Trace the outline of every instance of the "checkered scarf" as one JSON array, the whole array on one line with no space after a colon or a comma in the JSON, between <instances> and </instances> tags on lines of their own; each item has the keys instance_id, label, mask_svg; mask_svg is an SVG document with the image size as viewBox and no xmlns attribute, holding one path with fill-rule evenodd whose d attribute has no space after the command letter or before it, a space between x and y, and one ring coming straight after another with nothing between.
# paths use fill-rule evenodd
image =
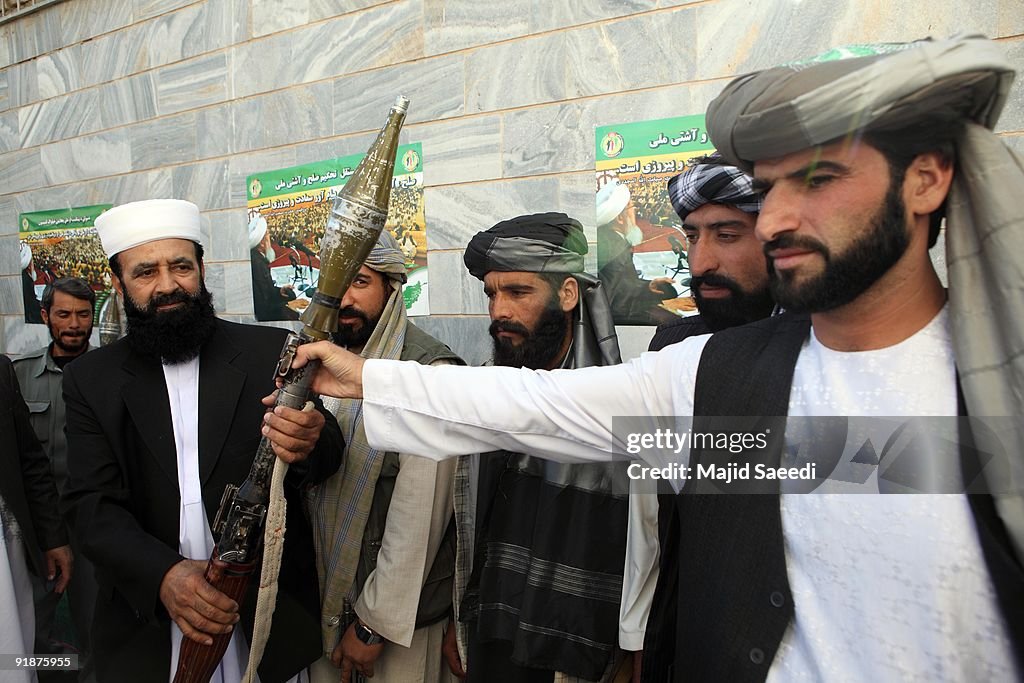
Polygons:
<instances>
[{"instance_id":1,"label":"checkered scarf","mask_svg":"<svg viewBox=\"0 0 1024 683\"><path fill-rule=\"evenodd\" d=\"M712 155L700 162L688 167L685 171L669 179L667 183L668 194L675 211L684 222L690 213L709 203L732 205L745 213L760 213L762 202L761 196L752 189L751 178L738 168L726 164L720 156Z\"/></svg>"},{"instance_id":2,"label":"checkered scarf","mask_svg":"<svg viewBox=\"0 0 1024 683\"><path fill-rule=\"evenodd\" d=\"M326 398L322 402L337 418L345 439L345 455L341 470L322 484L310 490L307 500L312 522L322 600L322 632L324 652L329 654L340 639L339 621L333 621L342 614L345 597L350 597L361 551L364 531L385 453L368 446L363 421L361 400ZM360 355L365 358L399 359L405 343L407 320L401 284L392 278L392 291L379 322Z\"/></svg>"}]
</instances>

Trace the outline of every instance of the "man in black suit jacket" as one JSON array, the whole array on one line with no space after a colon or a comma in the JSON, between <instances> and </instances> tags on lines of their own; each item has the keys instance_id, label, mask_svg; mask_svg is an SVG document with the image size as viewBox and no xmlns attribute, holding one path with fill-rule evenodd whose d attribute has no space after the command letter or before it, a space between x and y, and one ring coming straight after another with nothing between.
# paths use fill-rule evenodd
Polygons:
<instances>
[{"instance_id":1,"label":"man in black suit jacket","mask_svg":"<svg viewBox=\"0 0 1024 683\"><path fill-rule=\"evenodd\" d=\"M48 459L31 427L28 408L23 399L11 361L5 355L0 355L0 473L0 498L6 511L12 514L21 530L30 569L39 576L51 580L57 579L55 592L62 592L72 576L72 556L65 529L58 510L56 486ZM22 627L28 626L26 647L31 648L33 628L29 624ZM31 604L31 591L23 597ZM27 652L12 654L33 654L31 649Z\"/></svg>"},{"instance_id":2,"label":"man in black suit jacket","mask_svg":"<svg viewBox=\"0 0 1024 683\"><path fill-rule=\"evenodd\" d=\"M339 466L343 443L336 421L318 411L280 408L271 428L260 400L274 390L273 372L286 334L283 330L236 324L216 319L205 287L197 208L186 201L156 200L117 206L97 221L97 229L111 261L115 289L123 294L129 325L127 337L82 358L65 372L70 479L65 499L86 554L95 562L99 591L92 636L99 681L165 680L173 666L171 621L185 637L207 643L212 635L228 632L240 620L248 641L252 638L256 580L241 608L206 583L202 575L206 562L202 547L226 484L240 484L250 469L263 430L272 440L278 456L293 465L286 480L287 531L274 621L259 673L263 683L291 678L320 655L318 588L310 527L302 512L302 489L328 478Z\"/></svg>"}]
</instances>

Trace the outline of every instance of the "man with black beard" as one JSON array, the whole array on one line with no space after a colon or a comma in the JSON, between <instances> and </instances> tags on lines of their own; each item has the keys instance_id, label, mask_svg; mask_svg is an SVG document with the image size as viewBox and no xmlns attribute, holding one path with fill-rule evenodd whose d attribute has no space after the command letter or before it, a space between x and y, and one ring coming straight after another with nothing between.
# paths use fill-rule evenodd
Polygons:
<instances>
[{"instance_id":1,"label":"man with black beard","mask_svg":"<svg viewBox=\"0 0 1024 683\"><path fill-rule=\"evenodd\" d=\"M453 673L473 681L552 681L556 671L571 680L608 680L623 659L617 654L617 608L621 590L627 505L624 463L605 465L561 465L523 453L502 452L460 458L456 479L456 517L459 533L456 608L457 628L449 628L443 653ZM619 354L609 306L599 281L583 272L587 243L580 224L562 213L517 216L472 237L464 256L469 273L483 281L489 305L495 365L540 370L618 364Z\"/></svg>"},{"instance_id":2,"label":"man with black beard","mask_svg":"<svg viewBox=\"0 0 1024 683\"><path fill-rule=\"evenodd\" d=\"M240 484L248 473L263 432L270 439L278 457L292 465L285 481L287 528L273 627L258 674L264 683L289 680L315 660L319 652L318 595L310 526L302 513L301 489L323 480L337 469L343 442L335 420L309 405L302 411L276 407L274 425L267 423L261 399L273 390L273 373L285 338L284 330L236 324L217 319L205 282L198 207L181 200L149 200L114 207L96 220L96 229L109 260L115 290L123 297L128 324L127 336L78 359L65 369L69 479L63 501L84 554L94 562L99 590L91 636L98 681L165 680L174 672L184 637L209 645L212 635L231 632L239 624L216 673L217 680L239 680L247 662L259 581L254 580L242 607L206 582L202 575L213 549L212 522L226 484Z\"/></svg>"},{"instance_id":3,"label":"man with black beard","mask_svg":"<svg viewBox=\"0 0 1024 683\"><path fill-rule=\"evenodd\" d=\"M331 399L324 404L337 418L346 442L341 471L307 493L320 574L323 657L313 667L312 683L333 683L351 680L354 671L381 683L437 683L448 678L438 655L451 606L456 537L452 516L452 489L455 461L440 462L400 452L369 449L362 426L361 401ZM334 342L366 357L411 360L427 365L464 364L447 346L416 327L407 317L402 287L406 279L405 259L391 232L384 230L342 299Z\"/></svg>"},{"instance_id":4,"label":"man with black beard","mask_svg":"<svg viewBox=\"0 0 1024 683\"><path fill-rule=\"evenodd\" d=\"M692 293L700 314L684 317L659 326L648 347L655 352L690 337L707 334L769 317L775 305L769 289L769 275L762 245L754 232L762 197L752 187L751 177L716 154L693 160L683 172L671 178L666 187L687 239ZM672 587L657 586L662 566L667 576L676 576L679 528L674 515L674 494L646 495L642 482L631 482L630 510L619 641L622 649L635 652L634 675L638 680L648 622L656 631L666 609L674 607L677 597ZM654 603L656 586L663 598Z\"/></svg>"},{"instance_id":5,"label":"man with black beard","mask_svg":"<svg viewBox=\"0 0 1024 683\"><path fill-rule=\"evenodd\" d=\"M61 390L64 367L90 349L89 340L93 327L93 309L96 297L89 284L79 278L61 278L46 287L43 294L41 316L50 333L51 343L14 361L14 369L30 412L32 426L49 459L59 493L63 493L67 480L67 445L65 435L65 406ZM96 592L91 564L81 554L76 539L72 537L76 566L67 590L75 632L71 643L79 649L81 669L88 670L89 632ZM48 589L44 580L33 580L36 606L36 654L58 654L64 651L54 627L54 616L62 594ZM40 671L41 680L54 675Z\"/></svg>"}]
</instances>

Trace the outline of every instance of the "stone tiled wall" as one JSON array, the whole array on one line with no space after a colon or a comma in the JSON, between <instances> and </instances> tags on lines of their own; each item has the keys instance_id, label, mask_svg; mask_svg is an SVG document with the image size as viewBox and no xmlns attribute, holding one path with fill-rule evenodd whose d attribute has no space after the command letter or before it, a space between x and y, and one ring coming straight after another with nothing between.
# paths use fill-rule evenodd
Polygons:
<instances>
[{"instance_id":1,"label":"stone tiled wall","mask_svg":"<svg viewBox=\"0 0 1024 683\"><path fill-rule=\"evenodd\" d=\"M507 0L501 3L469 0L67 0L0 27L0 351L19 354L47 341L44 328L23 324L17 256L17 214L22 211L171 196L194 200L202 209L208 259L207 277L220 315L251 321L252 304L245 234L245 176L253 172L364 151L397 92L413 100L403 139L424 143L431 315L422 324L476 363L487 357L485 301L479 284L465 273L460 252L471 234L516 213L561 209L582 221L594 240L593 165L594 127L610 123L700 113L733 75L812 55L837 45L978 32L998 39L1016 64L1024 68L1024 13L1019 0L707 0ZM1024 87L1017 85L999 126L1010 144L1024 151ZM650 328L619 328L627 356L647 346Z\"/></svg>"}]
</instances>

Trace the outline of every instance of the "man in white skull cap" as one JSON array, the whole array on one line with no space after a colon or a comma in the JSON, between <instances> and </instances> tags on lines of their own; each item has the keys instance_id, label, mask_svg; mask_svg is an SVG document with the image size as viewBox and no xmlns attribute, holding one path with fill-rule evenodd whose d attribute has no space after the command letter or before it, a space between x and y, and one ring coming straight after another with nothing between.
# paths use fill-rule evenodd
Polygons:
<instances>
[{"instance_id":1,"label":"man in white skull cap","mask_svg":"<svg viewBox=\"0 0 1024 683\"><path fill-rule=\"evenodd\" d=\"M189 202L171 199L136 202L115 207L98 218L95 225L112 270L114 287L123 297L128 326L127 336L79 359L65 370L69 480L63 501L85 554L93 561L100 590L91 634L98 681L161 680L175 672L183 637L205 644L240 623L245 638L236 630L213 681L236 683L244 670L253 627L256 580L241 606L208 584L202 575L214 546L210 526L226 484L240 484L250 469L262 433L269 437L279 458L293 464L285 481L287 528L274 623L258 673L262 683L290 680L319 656L318 594L311 530L302 513L301 490L326 478L338 468L343 442L335 419L319 410L275 409L276 427L267 426L261 399L273 390L272 377L286 334L283 329L235 324L217 318L206 286L198 208Z\"/></svg>"},{"instance_id":2,"label":"man in white skull cap","mask_svg":"<svg viewBox=\"0 0 1024 683\"><path fill-rule=\"evenodd\" d=\"M274 259L275 255L266 218L258 215L249 222L248 231L252 277L254 309L255 318L259 321L298 320L299 314L287 306L287 302L295 300L296 296L291 285L278 286L271 275L270 264Z\"/></svg>"},{"instance_id":3,"label":"man in white skull cap","mask_svg":"<svg viewBox=\"0 0 1024 683\"><path fill-rule=\"evenodd\" d=\"M41 304L36 292L36 283L41 274L37 272L33 259L32 248L23 240L20 244L20 267L21 271L24 309L26 322L43 324Z\"/></svg>"},{"instance_id":4,"label":"man in white skull cap","mask_svg":"<svg viewBox=\"0 0 1024 683\"><path fill-rule=\"evenodd\" d=\"M643 241L643 234L636 222L636 211L628 187L614 179L601 186L596 198L598 276L604 285L616 324L658 324L672 320L676 316L658 306L663 300L676 298L677 294L670 278L664 277L647 280L638 274L633 258L633 249Z\"/></svg>"}]
</instances>

